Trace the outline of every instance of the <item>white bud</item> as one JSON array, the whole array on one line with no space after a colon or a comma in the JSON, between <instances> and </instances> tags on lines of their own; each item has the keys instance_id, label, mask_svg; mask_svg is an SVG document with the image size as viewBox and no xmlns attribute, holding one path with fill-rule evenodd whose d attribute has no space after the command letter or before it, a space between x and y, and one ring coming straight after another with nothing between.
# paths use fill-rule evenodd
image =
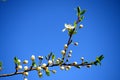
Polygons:
<instances>
[{"instance_id":1,"label":"white bud","mask_svg":"<svg viewBox=\"0 0 120 80\"><path fill-rule=\"evenodd\" d=\"M72 66L67 66L66 65L65 70L69 70L71 67Z\"/></svg>"},{"instance_id":2,"label":"white bud","mask_svg":"<svg viewBox=\"0 0 120 80\"><path fill-rule=\"evenodd\" d=\"M73 62L74 65L77 65L77 62Z\"/></svg>"},{"instance_id":3,"label":"white bud","mask_svg":"<svg viewBox=\"0 0 120 80\"><path fill-rule=\"evenodd\" d=\"M83 27L82 23L79 27L79 28L83 28Z\"/></svg>"},{"instance_id":4,"label":"white bud","mask_svg":"<svg viewBox=\"0 0 120 80\"><path fill-rule=\"evenodd\" d=\"M70 50L69 52L71 55L72 51L72 50Z\"/></svg>"},{"instance_id":5,"label":"white bud","mask_svg":"<svg viewBox=\"0 0 120 80\"><path fill-rule=\"evenodd\" d=\"M29 73L28 72L24 72L22 73L26 76L28 76Z\"/></svg>"},{"instance_id":6,"label":"white bud","mask_svg":"<svg viewBox=\"0 0 120 80\"><path fill-rule=\"evenodd\" d=\"M38 56L38 57L41 61L43 58L43 56Z\"/></svg>"},{"instance_id":7,"label":"white bud","mask_svg":"<svg viewBox=\"0 0 120 80\"><path fill-rule=\"evenodd\" d=\"M90 68L91 66L92 65L87 65L87 68Z\"/></svg>"},{"instance_id":8,"label":"white bud","mask_svg":"<svg viewBox=\"0 0 120 80\"><path fill-rule=\"evenodd\" d=\"M84 57L81 57L81 60L84 60Z\"/></svg>"},{"instance_id":9,"label":"white bud","mask_svg":"<svg viewBox=\"0 0 120 80\"><path fill-rule=\"evenodd\" d=\"M65 49L68 48L67 44L65 44L64 47Z\"/></svg>"},{"instance_id":10,"label":"white bud","mask_svg":"<svg viewBox=\"0 0 120 80\"><path fill-rule=\"evenodd\" d=\"M28 63L28 60L24 60L23 63L26 64Z\"/></svg>"},{"instance_id":11,"label":"white bud","mask_svg":"<svg viewBox=\"0 0 120 80\"><path fill-rule=\"evenodd\" d=\"M74 42L74 45L77 46L78 46L78 42Z\"/></svg>"},{"instance_id":12,"label":"white bud","mask_svg":"<svg viewBox=\"0 0 120 80\"><path fill-rule=\"evenodd\" d=\"M39 72L38 74L41 78L42 76L42 72Z\"/></svg>"},{"instance_id":13,"label":"white bud","mask_svg":"<svg viewBox=\"0 0 120 80\"><path fill-rule=\"evenodd\" d=\"M47 65L48 64L44 63L43 62L42 67L46 67Z\"/></svg>"},{"instance_id":14,"label":"white bud","mask_svg":"<svg viewBox=\"0 0 120 80\"><path fill-rule=\"evenodd\" d=\"M65 54L65 50L61 50L61 52L64 56Z\"/></svg>"},{"instance_id":15,"label":"white bud","mask_svg":"<svg viewBox=\"0 0 120 80\"><path fill-rule=\"evenodd\" d=\"M24 80L29 80L26 78L24 78Z\"/></svg>"},{"instance_id":16,"label":"white bud","mask_svg":"<svg viewBox=\"0 0 120 80\"><path fill-rule=\"evenodd\" d=\"M73 55L69 54L68 53L68 57L71 57Z\"/></svg>"},{"instance_id":17,"label":"white bud","mask_svg":"<svg viewBox=\"0 0 120 80\"><path fill-rule=\"evenodd\" d=\"M52 65L53 63L50 59L48 62L49 65Z\"/></svg>"},{"instance_id":18,"label":"white bud","mask_svg":"<svg viewBox=\"0 0 120 80\"><path fill-rule=\"evenodd\" d=\"M56 73L56 70L52 70L53 73Z\"/></svg>"},{"instance_id":19,"label":"white bud","mask_svg":"<svg viewBox=\"0 0 120 80\"><path fill-rule=\"evenodd\" d=\"M18 63L21 63L21 61L22 60L18 59Z\"/></svg>"},{"instance_id":20,"label":"white bud","mask_svg":"<svg viewBox=\"0 0 120 80\"><path fill-rule=\"evenodd\" d=\"M19 70L22 69L22 65L18 65L18 68Z\"/></svg>"},{"instance_id":21,"label":"white bud","mask_svg":"<svg viewBox=\"0 0 120 80\"><path fill-rule=\"evenodd\" d=\"M66 68L64 66L60 66L60 69L63 70Z\"/></svg>"},{"instance_id":22,"label":"white bud","mask_svg":"<svg viewBox=\"0 0 120 80\"><path fill-rule=\"evenodd\" d=\"M24 70L28 70L28 66L24 66Z\"/></svg>"},{"instance_id":23,"label":"white bud","mask_svg":"<svg viewBox=\"0 0 120 80\"><path fill-rule=\"evenodd\" d=\"M38 71L42 69L39 65L36 69Z\"/></svg>"},{"instance_id":24,"label":"white bud","mask_svg":"<svg viewBox=\"0 0 120 80\"><path fill-rule=\"evenodd\" d=\"M35 56L33 54L31 57L32 62L33 61L35 60Z\"/></svg>"}]
</instances>

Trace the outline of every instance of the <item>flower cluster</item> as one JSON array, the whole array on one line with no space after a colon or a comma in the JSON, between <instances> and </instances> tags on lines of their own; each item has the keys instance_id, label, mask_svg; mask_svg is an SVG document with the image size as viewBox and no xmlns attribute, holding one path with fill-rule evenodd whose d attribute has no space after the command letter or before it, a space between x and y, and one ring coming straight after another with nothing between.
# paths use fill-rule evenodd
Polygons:
<instances>
[{"instance_id":1,"label":"flower cluster","mask_svg":"<svg viewBox=\"0 0 120 80\"><path fill-rule=\"evenodd\" d=\"M101 60L104 58L103 55L100 56L95 59L97 60L90 62L88 62L84 60L84 57L82 57L80 58L81 62L82 63L75 62L77 61L71 62L69 61L69 57L70 59L73 53L72 49L69 49L69 46L72 44L76 46L78 46L79 43L75 41L73 41L72 36L78 32L78 28L79 29L83 28L83 26L81 23L78 27L78 24L82 21L84 17L83 15L85 12L85 10L81 10L80 7L77 7L77 17L78 17L76 21L75 20L73 25L69 24L65 24L64 26L66 27L62 30L63 32L67 30L68 32L69 38L66 44L64 44L64 48L62 49L60 53L62 54L62 58L56 58L56 57L53 53L52 51L49 55L48 53L48 56L42 57L44 56L38 56L37 58L35 57L37 56L33 55L30 57L31 61L26 60L26 59L22 61L19 58L15 57L14 56L15 70L16 70L15 73L7 74L0 75L0 77L12 76L13 75L22 74L24 76L24 80L28 80L27 77L29 75L29 71L36 70L38 74L38 75L41 79L42 75L43 77L44 71L46 75L49 76L50 76L50 74L51 72L55 74L57 71L53 69L51 70L52 69L48 67L52 67L57 66L61 69L59 70L64 70L68 71L69 70L73 67L75 67L79 69L82 67L80 66L87 66L85 67L89 68L93 65L96 65L101 64ZM44 64L43 59L46 59L47 61L47 63L45 63ZM2 64L0 61L0 71L2 68ZM39 61L39 62L40 63L36 62L36 59L40 60ZM29 63L31 63L31 65L29 66L26 65Z\"/></svg>"}]
</instances>

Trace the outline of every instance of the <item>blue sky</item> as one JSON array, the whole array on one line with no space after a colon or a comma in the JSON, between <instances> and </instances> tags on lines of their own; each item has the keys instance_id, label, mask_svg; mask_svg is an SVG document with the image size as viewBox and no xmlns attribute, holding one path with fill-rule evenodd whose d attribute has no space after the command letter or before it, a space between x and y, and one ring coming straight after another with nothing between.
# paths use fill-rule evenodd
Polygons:
<instances>
[{"instance_id":1,"label":"blue sky","mask_svg":"<svg viewBox=\"0 0 120 80\"><path fill-rule=\"evenodd\" d=\"M60 52L63 48L64 45L67 41L68 37L67 32L62 32L65 23L73 24L73 23L76 19L76 13L75 8L80 5L82 9L86 9L87 11L85 15L85 19L80 23L84 25L84 28L80 30L79 31L74 37L73 35L73 40L79 42L79 46L76 47L74 46L69 47L74 51L70 60L71 62L75 61L80 62L80 57L83 56L86 60L90 61L95 59L96 57L102 54L106 57L105 58L102 62L102 66L93 66L89 69L85 67L81 68L80 70L73 67L70 71L61 71L58 67L52 68L57 70L57 72L54 76L52 73L50 77L47 77L45 74L42 80L59 80L57 79L64 80L114 80L119 80L119 69L120 65L119 60L120 35L119 37L120 31L120 23L119 25L120 18L119 13L120 15L120 1L118 0L58 0L7 0L7 2L0 2L0 61L2 61L4 70L0 72L0 74L5 73L14 72L14 65L13 60L14 56L18 56L21 60L27 59L30 60L30 56L34 54L35 56L41 55L45 56L52 51L56 56L57 57L61 57L61 53ZM23 80L23 76L19 75L11 77L1 78L0 79L1 80ZM38 75L37 77L37 72L33 71L35 72L30 72L28 78L30 80L39 80Z\"/></svg>"}]
</instances>

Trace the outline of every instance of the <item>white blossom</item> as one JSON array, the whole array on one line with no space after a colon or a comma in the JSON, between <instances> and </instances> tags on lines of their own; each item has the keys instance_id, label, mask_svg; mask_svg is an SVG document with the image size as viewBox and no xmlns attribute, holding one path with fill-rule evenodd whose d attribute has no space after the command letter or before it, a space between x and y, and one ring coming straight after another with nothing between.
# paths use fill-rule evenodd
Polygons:
<instances>
[{"instance_id":1,"label":"white blossom","mask_svg":"<svg viewBox=\"0 0 120 80\"><path fill-rule=\"evenodd\" d=\"M75 27L69 24L65 24L65 28L61 31L65 32L63 31L67 30L71 30L75 28Z\"/></svg>"}]
</instances>

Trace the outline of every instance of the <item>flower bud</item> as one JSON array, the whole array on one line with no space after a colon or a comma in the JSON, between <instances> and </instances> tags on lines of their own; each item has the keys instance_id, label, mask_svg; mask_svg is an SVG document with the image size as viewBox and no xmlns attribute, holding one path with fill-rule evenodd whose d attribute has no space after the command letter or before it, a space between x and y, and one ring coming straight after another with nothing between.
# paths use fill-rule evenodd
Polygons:
<instances>
[{"instance_id":1,"label":"flower bud","mask_svg":"<svg viewBox=\"0 0 120 80\"><path fill-rule=\"evenodd\" d=\"M65 70L69 70L71 67L72 66L67 66L66 65Z\"/></svg>"},{"instance_id":2,"label":"flower bud","mask_svg":"<svg viewBox=\"0 0 120 80\"><path fill-rule=\"evenodd\" d=\"M43 62L42 67L46 67L47 65L48 64L44 63Z\"/></svg>"},{"instance_id":3,"label":"flower bud","mask_svg":"<svg viewBox=\"0 0 120 80\"><path fill-rule=\"evenodd\" d=\"M39 77L42 77L42 72L40 72L38 73Z\"/></svg>"},{"instance_id":4,"label":"flower bud","mask_svg":"<svg viewBox=\"0 0 120 80\"><path fill-rule=\"evenodd\" d=\"M18 70L22 69L22 65L18 65Z\"/></svg>"},{"instance_id":5,"label":"flower bud","mask_svg":"<svg viewBox=\"0 0 120 80\"><path fill-rule=\"evenodd\" d=\"M64 47L65 49L68 48L67 44L65 44Z\"/></svg>"},{"instance_id":6,"label":"flower bud","mask_svg":"<svg viewBox=\"0 0 120 80\"><path fill-rule=\"evenodd\" d=\"M24 80L29 80L26 78L24 78Z\"/></svg>"},{"instance_id":7,"label":"flower bud","mask_svg":"<svg viewBox=\"0 0 120 80\"><path fill-rule=\"evenodd\" d=\"M83 27L82 23L79 27L79 28L83 28Z\"/></svg>"},{"instance_id":8,"label":"flower bud","mask_svg":"<svg viewBox=\"0 0 120 80\"><path fill-rule=\"evenodd\" d=\"M42 69L42 68L38 66L36 69L38 71Z\"/></svg>"},{"instance_id":9,"label":"flower bud","mask_svg":"<svg viewBox=\"0 0 120 80\"><path fill-rule=\"evenodd\" d=\"M28 66L24 66L24 70L28 70Z\"/></svg>"},{"instance_id":10,"label":"flower bud","mask_svg":"<svg viewBox=\"0 0 120 80\"><path fill-rule=\"evenodd\" d=\"M77 65L77 62L73 62L73 65Z\"/></svg>"},{"instance_id":11,"label":"flower bud","mask_svg":"<svg viewBox=\"0 0 120 80\"><path fill-rule=\"evenodd\" d=\"M52 65L53 63L50 59L48 62L49 65Z\"/></svg>"},{"instance_id":12,"label":"flower bud","mask_svg":"<svg viewBox=\"0 0 120 80\"><path fill-rule=\"evenodd\" d=\"M65 51L65 50L61 50L61 52L64 56L66 52Z\"/></svg>"},{"instance_id":13,"label":"flower bud","mask_svg":"<svg viewBox=\"0 0 120 80\"><path fill-rule=\"evenodd\" d=\"M33 61L35 60L35 56L33 54L31 57L32 62Z\"/></svg>"},{"instance_id":14,"label":"flower bud","mask_svg":"<svg viewBox=\"0 0 120 80\"><path fill-rule=\"evenodd\" d=\"M72 50L70 50L69 52L71 55L72 51Z\"/></svg>"},{"instance_id":15,"label":"flower bud","mask_svg":"<svg viewBox=\"0 0 120 80\"><path fill-rule=\"evenodd\" d=\"M74 42L74 45L77 46L78 46L78 42Z\"/></svg>"},{"instance_id":16,"label":"flower bud","mask_svg":"<svg viewBox=\"0 0 120 80\"><path fill-rule=\"evenodd\" d=\"M73 55L69 54L68 53L68 57L71 57Z\"/></svg>"},{"instance_id":17,"label":"flower bud","mask_svg":"<svg viewBox=\"0 0 120 80\"><path fill-rule=\"evenodd\" d=\"M60 69L63 70L66 68L64 66L60 66Z\"/></svg>"},{"instance_id":18,"label":"flower bud","mask_svg":"<svg viewBox=\"0 0 120 80\"><path fill-rule=\"evenodd\" d=\"M21 61L22 60L18 59L18 63L21 63Z\"/></svg>"},{"instance_id":19,"label":"flower bud","mask_svg":"<svg viewBox=\"0 0 120 80\"><path fill-rule=\"evenodd\" d=\"M84 59L84 57L81 57L82 62Z\"/></svg>"},{"instance_id":20,"label":"flower bud","mask_svg":"<svg viewBox=\"0 0 120 80\"><path fill-rule=\"evenodd\" d=\"M43 60L43 56L38 56L39 60Z\"/></svg>"},{"instance_id":21,"label":"flower bud","mask_svg":"<svg viewBox=\"0 0 120 80\"><path fill-rule=\"evenodd\" d=\"M24 60L23 63L26 64L28 63L28 60Z\"/></svg>"},{"instance_id":22,"label":"flower bud","mask_svg":"<svg viewBox=\"0 0 120 80\"><path fill-rule=\"evenodd\" d=\"M56 73L56 70L52 70L53 73Z\"/></svg>"},{"instance_id":23,"label":"flower bud","mask_svg":"<svg viewBox=\"0 0 120 80\"><path fill-rule=\"evenodd\" d=\"M28 72L24 72L22 73L26 76L28 76Z\"/></svg>"},{"instance_id":24,"label":"flower bud","mask_svg":"<svg viewBox=\"0 0 120 80\"><path fill-rule=\"evenodd\" d=\"M90 68L91 66L92 65L87 65L87 68Z\"/></svg>"}]
</instances>

